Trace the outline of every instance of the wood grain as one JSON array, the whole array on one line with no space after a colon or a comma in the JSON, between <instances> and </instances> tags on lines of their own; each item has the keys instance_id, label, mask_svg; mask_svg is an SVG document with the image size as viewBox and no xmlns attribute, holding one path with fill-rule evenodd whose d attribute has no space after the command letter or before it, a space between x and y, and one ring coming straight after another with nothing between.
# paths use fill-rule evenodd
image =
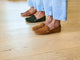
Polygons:
<instances>
[{"instance_id":1,"label":"wood grain","mask_svg":"<svg viewBox=\"0 0 80 60\"><path fill-rule=\"evenodd\" d=\"M20 13L25 11L29 9L29 7L26 2L14 2L4 1L0 1L0 9L1 7L0 12L0 60L80 60L80 0L69 0L68 3L68 18L66 22L62 21L61 24L62 22L62 31L63 32L54 34L46 35L37 35L30 29L34 26L39 24L41 23L37 23L29 24L31 23L26 23L23 17L20 16Z\"/></svg>"}]
</instances>

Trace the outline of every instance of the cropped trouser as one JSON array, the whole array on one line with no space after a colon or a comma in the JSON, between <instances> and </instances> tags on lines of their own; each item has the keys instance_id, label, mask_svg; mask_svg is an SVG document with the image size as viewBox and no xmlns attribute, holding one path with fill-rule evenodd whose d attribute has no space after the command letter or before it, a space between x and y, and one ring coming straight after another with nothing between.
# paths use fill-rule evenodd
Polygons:
<instances>
[{"instance_id":1,"label":"cropped trouser","mask_svg":"<svg viewBox=\"0 0 80 60\"><path fill-rule=\"evenodd\" d=\"M65 21L67 18L67 0L28 0L29 5L32 6L39 11L45 11L45 14L48 16L53 16L54 19Z\"/></svg>"},{"instance_id":2,"label":"cropped trouser","mask_svg":"<svg viewBox=\"0 0 80 60\"><path fill-rule=\"evenodd\" d=\"M67 18L67 0L43 0L44 7L45 13L47 16L53 16L54 19L61 20L65 21Z\"/></svg>"},{"instance_id":3,"label":"cropped trouser","mask_svg":"<svg viewBox=\"0 0 80 60\"><path fill-rule=\"evenodd\" d=\"M36 11L44 11L43 0L28 0L28 5L35 8L36 9L38 10Z\"/></svg>"}]
</instances>

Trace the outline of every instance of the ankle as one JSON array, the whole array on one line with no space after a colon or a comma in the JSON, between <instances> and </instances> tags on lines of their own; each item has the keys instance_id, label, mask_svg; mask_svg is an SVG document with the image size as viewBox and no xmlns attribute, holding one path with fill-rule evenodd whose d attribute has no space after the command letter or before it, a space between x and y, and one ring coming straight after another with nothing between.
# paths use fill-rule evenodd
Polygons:
<instances>
[{"instance_id":1,"label":"ankle","mask_svg":"<svg viewBox=\"0 0 80 60\"><path fill-rule=\"evenodd\" d=\"M55 20L54 24L56 24L60 25L61 20L60 22L60 20Z\"/></svg>"},{"instance_id":2,"label":"ankle","mask_svg":"<svg viewBox=\"0 0 80 60\"><path fill-rule=\"evenodd\" d=\"M50 30L54 28L56 28L60 26L60 21L58 20L54 20L53 18L53 21L48 25L50 29Z\"/></svg>"},{"instance_id":3,"label":"ankle","mask_svg":"<svg viewBox=\"0 0 80 60\"><path fill-rule=\"evenodd\" d=\"M39 19L45 16L45 12L41 11L38 11L34 14L37 19Z\"/></svg>"},{"instance_id":4,"label":"ankle","mask_svg":"<svg viewBox=\"0 0 80 60\"><path fill-rule=\"evenodd\" d=\"M47 25L50 24L52 22L53 18L52 16L47 16L47 20L44 22L46 26Z\"/></svg>"},{"instance_id":5,"label":"ankle","mask_svg":"<svg viewBox=\"0 0 80 60\"><path fill-rule=\"evenodd\" d=\"M44 11L40 11L41 14L45 14L45 12Z\"/></svg>"},{"instance_id":6,"label":"ankle","mask_svg":"<svg viewBox=\"0 0 80 60\"><path fill-rule=\"evenodd\" d=\"M30 7L30 9L34 9L34 7Z\"/></svg>"},{"instance_id":7,"label":"ankle","mask_svg":"<svg viewBox=\"0 0 80 60\"><path fill-rule=\"evenodd\" d=\"M55 20L54 25L54 27L59 27L60 25L60 20Z\"/></svg>"},{"instance_id":8,"label":"ankle","mask_svg":"<svg viewBox=\"0 0 80 60\"><path fill-rule=\"evenodd\" d=\"M37 13L41 15L45 15L45 12L43 11L38 11Z\"/></svg>"},{"instance_id":9,"label":"ankle","mask_svg":"<svg viewBox=\"0 0 80 60\"><path fill-rule=\"evenodd\" d=\"M37 9L34 10L37 12Z\"/></svg>"},{"instance_id":10,"label":"ankle","mask_svg":"<svg viewBox=\"0 0 80 60\"><path fill-rule=\"evenodd\" d=\"M34 13L38 11L35 9L33 8L35 7L31 7L29 10L30 13Z\"/></svg>"}]
</instances>

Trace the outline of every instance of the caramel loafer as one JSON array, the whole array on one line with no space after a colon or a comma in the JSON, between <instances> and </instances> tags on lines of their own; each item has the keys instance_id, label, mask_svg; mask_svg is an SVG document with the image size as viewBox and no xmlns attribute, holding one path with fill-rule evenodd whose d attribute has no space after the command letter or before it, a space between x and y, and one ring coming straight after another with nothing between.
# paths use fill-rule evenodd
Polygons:
<instances>
[{"instance_id":1,"label":"caramel loafer","mask_svg":"<svg viewBox=\"0 0 80 60\"><path fill-rule=\"evenodd\" d=\"M33 13L32 13L28 11L27 11L23 13L21 13L22 18L23 17L29 17L36 13L38 11L36 11Z\"/></svg>"},{"instance_id":2,"label":"caramel loafer","mask_svg":"<svg viewBox=\"0 0 80 60\"><path fill-rule=\"evenodd\" d=\"M51 30L50 30L48 26L45 26L39 29L34 31L35 33L41 35L48 34L61 32L61 24L60 26Z\"/></svg>"},{"instance_id":3,"label":"caramel loafer","mask_svg":"<svg viewBox=\"0 0 80 60\"><path fill-rule=\"evenodd\" d=\"M44 26L46 25L43 23L41 23L41 24L34 27L31 29L35 31L36 30L43 27Z\"/></svg>"}]
</instances>

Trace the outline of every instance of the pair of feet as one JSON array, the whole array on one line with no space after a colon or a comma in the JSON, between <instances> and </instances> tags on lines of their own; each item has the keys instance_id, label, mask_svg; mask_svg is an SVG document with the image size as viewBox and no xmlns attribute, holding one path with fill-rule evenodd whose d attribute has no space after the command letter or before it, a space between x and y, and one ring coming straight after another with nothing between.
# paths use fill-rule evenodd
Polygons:
<instances>
[{"instance_id":1,"label":"pair of feet","mask_svg":"<svg viewBox=\"0 0 80 60\"><path fill-rule=\"evenodd\" d=\"M52 16L48 16L45 22L41 23L41 24L34 27L31 29L37 34L43 34L56 33L61 31L61 27L60 22L61 21L53 19L53 17Z\"/></svg>"},{"instance_id":2,"label":"pair of feet","mask_svg":"<svg viewBox=\"0 0 80 60\"><path fill-rule=\"evenodd\" d=\"M36 18L37 19L39 19L45 16L45 12L43 11L38 11L35 9L33 8L35 7L31 7L29 10L23 13L21 13L21 16L26 17L34 15Z\"/></svg>"},{"instance_id":3,"label":"pair of feet","mask_svg":"<svg viewBox=\"0 0 80 60\"><path fill-rule=\"evenodd\" d=\"M56 20L52 18L54 17L51 16L48 16L45 22L43 23L48 26L51 31L53 28L56 28L60 26L60 20Z\"/></svg>"}]
</instances>

